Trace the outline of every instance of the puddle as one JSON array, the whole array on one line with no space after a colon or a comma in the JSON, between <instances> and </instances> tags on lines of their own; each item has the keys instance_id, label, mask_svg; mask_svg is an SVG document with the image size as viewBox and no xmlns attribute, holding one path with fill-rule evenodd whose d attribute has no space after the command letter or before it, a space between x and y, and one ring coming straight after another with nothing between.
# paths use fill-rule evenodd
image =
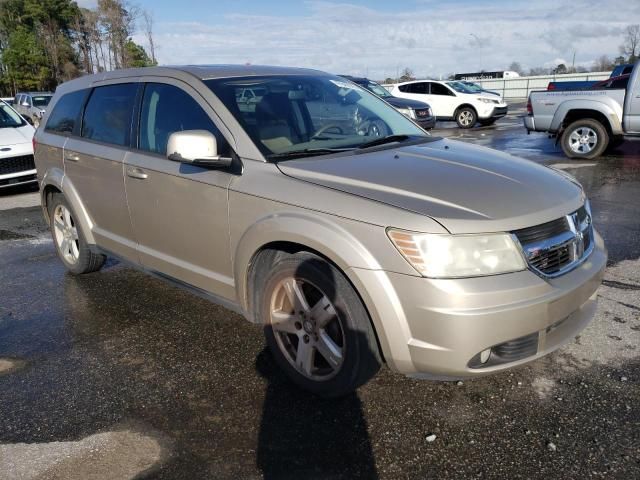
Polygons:
<instances>
[{"instance_id":1,"label":"puddle","mask_svg":"<svg viewBox=\"0 0 640 480\"><path fill-rule=\"evenodd\" d=\"M0 229L0 241L7 240L12 240L25 239L36 238L32 235L19 233L8 230L6 230Z\"/></svg>"}]
</instances>

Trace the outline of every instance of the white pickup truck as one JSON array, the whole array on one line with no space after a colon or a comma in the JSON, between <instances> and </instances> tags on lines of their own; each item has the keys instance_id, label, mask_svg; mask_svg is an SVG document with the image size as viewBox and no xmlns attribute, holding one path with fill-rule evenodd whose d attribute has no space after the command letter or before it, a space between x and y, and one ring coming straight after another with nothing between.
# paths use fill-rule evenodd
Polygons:
<instances>
[{"instance_id":1,"label":"white pickup truck","mask_svg":"<svg viewBox=\"0 0 640 480\"><path fill-rule=\"evenodd\" d=\"M591 159L600 156L608 146L615 146L626 140L640 139L640 70L638 61L631 73L626 88L607 87L568 91L535 91L530 93L527 105L528 114L524 119L525 128L529 131L547 132L556 136L566 156L577 159Z\"/></svg>"}]
</instances>

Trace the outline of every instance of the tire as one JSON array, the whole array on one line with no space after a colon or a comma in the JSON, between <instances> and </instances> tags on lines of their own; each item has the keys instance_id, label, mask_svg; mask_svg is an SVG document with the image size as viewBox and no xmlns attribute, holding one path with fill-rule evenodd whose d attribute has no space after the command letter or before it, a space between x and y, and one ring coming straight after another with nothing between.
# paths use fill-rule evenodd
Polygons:
<instances>
[{"instance_id":1,"label":"tire","mask_svg":"<svg viewBox=\"0 0 640 480\"><path fill-rule=\"evenodd\" d=\"M561 138L561 146L563 151L568 158L577 159L592 159L601 155L607 147L609 142L609 138L608 133L603 125L597 120L587 118L574 121L563 131Z\"/></svg>"},{"instance_id":2,"label":"tire","mask_svg":"<svg viewBox=\"0 0 640 480\"><path fill-rule=\"evenodd\" d=\"M94 253L90 250L81 230L75 222L75 215L63 194L54 193L48 203L48 210L50 221L50 228L56 252L68 271L74 274L82 274L97 271L102 267L106 259L104 255Z\"/></svg>"},{"instance_id":3,"label":"tire","mask_svg":"<svg viewBox=\"0 0 640 480\"><path fill-rule=\"evenodd\" d=\"M477 115L474 109L470 107L462 107L456 111L455 116L456 123L457 123L459 128L463 129L467 129L472 128L475 124L477 120Z\"/></svg>"},{"instance_id":4,"label":"tire","mask_svg":"<svg viewBox=\"0 0 640 480\"><path fill-rule=\"evenodd\" d=\"M266 340L276 362L296 385L319 396L334 397L346 395L365 383L375 375L380 368L381 360L376 337L368 314L357 293L340 270L320 257L306 252L282 256L255 284L265 286L257 295L257 316L263 323Z\"/></svg>"},{"instance_id":5,"label":"tire","mask_svg":"<svg viewBox=\"0 0 640 480\"><path fill-rule=\"evenodd\" d=\"M496 121L498 119L492 118L488 119L480 119L479 118L478 123L483 126L488 126L493 125Z\"/></svg>"}]
</instances>

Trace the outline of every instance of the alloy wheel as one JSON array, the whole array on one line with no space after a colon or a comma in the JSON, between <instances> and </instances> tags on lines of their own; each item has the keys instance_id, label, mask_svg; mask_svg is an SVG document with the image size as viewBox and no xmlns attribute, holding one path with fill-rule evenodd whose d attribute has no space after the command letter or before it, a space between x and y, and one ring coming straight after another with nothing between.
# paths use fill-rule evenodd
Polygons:
<instances>
[{"instance_id":1,"label":"alloy wheel","mask_svg":"<svg viewBox=\"0 0 640 480\"><path fill-rule=\"evenodd\" d=\"M569 136L569 148L574 152L580 154L588 154L595 148L598 142L598 136L596 131L591 128L583 126L580 126L573 130Z\"/></svg>"},{"instance_id":2,"label":"alloy wheel","mask_svg":"<svg viewBox=\"0 0 640 480\"><path fill-rule=\"evenodd\" d=\"M299 373L314 381L322 381L330 379L339 372L344 362L346 343L343 324L337 311L325 293L308 281L288 276L279 283L273 292L270 304L270 322L278 347L289 362Z\"/></svg>"},{"instance_id":3,"label":"alloy wheel","mask_svg":"<svg viewBox=\"0 0 640 480\"><path fill-rule=\"evenodd\" d=\"M458 118L460 124L466 127L471 125L472 122L474 117L473 113L467 110L463 110L463 111L459 113Z\"/></svg>"},{"instance_id":4,"label":"alloy wheel","mask_svg":"<svg viewBox=\"0 0 640 480\"><path fill-rule=\"evenodd\" d=\"M53 218L55 239L58 250L63 257L69 264L73 264L77 263L79 256L79 241L78 232L72 216L68 208L61 204L55 207Z\"/></svg>"}]
</instances>

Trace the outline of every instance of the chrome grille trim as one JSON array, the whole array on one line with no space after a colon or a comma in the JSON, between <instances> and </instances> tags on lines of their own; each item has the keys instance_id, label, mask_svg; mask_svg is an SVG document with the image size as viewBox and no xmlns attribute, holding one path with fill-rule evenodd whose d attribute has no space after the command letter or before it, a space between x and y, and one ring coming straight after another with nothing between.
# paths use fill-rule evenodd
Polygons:
<instances>
[{"instance_id":1,"label":"chrome grille trim","mask_svg":"<svg viewBox=\"0 0 640 480\"><path fill-rule=\"evenodd\" d=\"M564 274L581 264L593 252L594 244L593 227L590 213L587 206L583 206L578 210L557 220L536 226L512 232L512 237L521 247L525 258L531 270L546 278L553 278Z\"/></svg>"}]
</instances>

